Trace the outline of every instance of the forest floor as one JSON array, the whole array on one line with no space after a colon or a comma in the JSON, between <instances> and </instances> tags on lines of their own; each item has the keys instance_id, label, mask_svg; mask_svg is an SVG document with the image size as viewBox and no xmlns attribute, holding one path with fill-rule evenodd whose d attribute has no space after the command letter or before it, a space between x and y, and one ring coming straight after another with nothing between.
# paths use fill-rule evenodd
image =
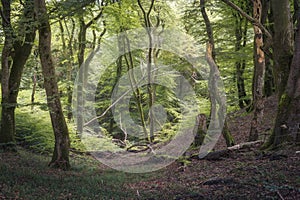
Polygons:
<instances>
[{"instance_id":1,"label":"forest floor","mask_svg":"<svg viewBox=\"0 0 300 200\"><path fill-rule=\"evenodd\" d=\"M277 199L281 200L300 199L300 161L299 146L290 146L281 150L262 152L258 146L245 149L237 150L224 157L213 160L204 160L192 159L184 168L181 162L175 162L167 167L155 172L143 174L130 174L113 170L99 163L89 156L71 154L72 169L68 171L60 171L46 167L50 157L43 155L38 155L19 147L17 153L0 153L0 199L163 199L236 199ZM247 141L251 118L251 114L241 111L229 115L229 127L235 139L237 144ZM266 139L272 127L277 105L275 98L271 97L266 102L265 116L261 128L261 140ZM226 149L225 140L221 137L214 150Z\"/></svg>"}]
</instances>

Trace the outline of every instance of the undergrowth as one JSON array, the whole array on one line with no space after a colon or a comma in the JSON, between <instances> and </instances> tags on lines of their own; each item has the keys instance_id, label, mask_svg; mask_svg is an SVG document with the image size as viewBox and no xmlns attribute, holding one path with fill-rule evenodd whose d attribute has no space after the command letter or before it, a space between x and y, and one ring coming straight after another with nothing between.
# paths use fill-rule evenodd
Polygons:
<instances>
[{"instance_id":1,"label":"undergrowth","mask_svg":"<svg viewBox=\"0 0 300 200\"><path fill-rule=\"evenodd\" d=\"M16 140L18 145L20 145L37 153L45 154L49 154L53 152L54 144L55 140L50 117L49 112L47 108L45 95L43 90L38 90L35 95L36 102L39 104L35 105L31 105L30 98L30 90L21 90L18 98L19 106L16 110L15 114L16 118ZM82 151L85 149L79 138L76 133L73 123L67 123L69 131L71 144L70 144L72 149L76 149Z\"/></svg>"},{"instance_id":2,"label":"undergrowth","mask_svg":"<svg viewBox=\"0 0 300 200\"><path fill-rule=\"evenodd\" d=\"M49 156L34 154L19 147L18 149L18 153L6 153L0 154L0 160L5 160L5 162L0 162L0 199L46 199L119 199L120 197L133 198L137 193L124 186L125 183L136 182L146 178L150 176L146 174L128 174L123 172L119 172L99 166L100 164L90 157L76 155L72 154L72 169L69 171L63 171L47 168Z\"/></svg>"}]
</instances>

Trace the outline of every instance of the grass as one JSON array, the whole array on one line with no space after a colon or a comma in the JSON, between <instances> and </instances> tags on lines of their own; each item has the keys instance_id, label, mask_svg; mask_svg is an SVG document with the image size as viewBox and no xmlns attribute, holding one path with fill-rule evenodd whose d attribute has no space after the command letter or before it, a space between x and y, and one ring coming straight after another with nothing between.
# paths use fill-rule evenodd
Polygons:
<instances>
[{"instance_id":1,"label":"grass","mask_svg":"<svg viewBox=\"0 0 300 200\"><path fill-rule=\"evenodd\" d=\"M241 152L219 161L192 160L187 162L185 171L179 161L161 170L145 174L131 174L113 170L103 165L90 156L70 153L71 170L65 171L49 168L48 166L53 148L54 140L49 114L45 107L35 106L32 111L30 106L20 106L16 111L18 147L16 153L10 152L0 153L0 199L52 199L151 199L280 199L280 195L287 199L300 199L300 192L299 165L300 161L299 154L294 154L300 147L287 148L287 152L282 152L287 157L271 161L268 155L261 157L259 151ZM72 131L72 124L70 124L71 147L80 150L85 148L76 137L75 131ZM206 181L219 178L233 178L233 182L228 184L220 183L212 185L204 185ZM29 91L22 91L19 96L21 104L28 104ZM36 98L42 102L43 94L39 93ZM244 117L237 116L243 121L248 120Z\"/></svg>"},{"instance_id":2,"label":"grass","mask_svg":"<svg viewBox=\"0 0 300 200\"><path fill-rule=\"evenodd\" d=\"M70 158L72 169L69 171L63 171L52 169L47 166L50 160L54 145L54 137L49 113L45 104L44 91L37 91L36 96L36 101L42 104L33 106L23 106L30 103L30 91L26 90L20 91L18 102L21 104L16 110L16 126L18 149L16 153L10 152L0 153L0 199L97 199L120 199L120 197L132 198L136 197L136 192L125 187L124 183L136 182L147 177L148 175L129 174L115 171L104 166L94 159L88 156L75 155L71 153ZM75 132L72 128L72 122L69 127L71 142L71 147L80 150L85 150L84 146L77 138Z\"/></svg>"},{"instance_id":3,"label":"grass","mask_svg":"<svg viewBox=\"0 0 300 200\"><path fill-rule=\"evenodd\" d=\"M18 144L37 153L46 154L51 154L53 150L54 146L54 136L51 123L49 112L47 108L45 96L45 91L41 89L36 91L35 98L39 105L31 106L30 96L32 91L28 90L20 90L18 98L18 101L20 105L15 111L16 121L16 138ZM73 123L68 123L68 125L71 143L71 148L81 150L85 149L84 145L80 142L76 134L75 128Z\"/></svg>"},{"instance_id":4,"label":"grass","mask_svg":"<svg viewBox=\"0 0 300 200\"><path fill-rule=\"evenodd\" d=\"M5 162L0 162L0 199L4 198L9 199L17 199L21 197L24 199L120 199L124 198L128 199L137 197L136 191L132 190L129 188L125 187L124 183L136 182L147 179L147 177L151 177L150 174L129 174L112 170L105 167L89 157L84 157L76 155L72 155L72 169L69 171L61 171L52 169L47 167L48 160L51 159L47 156L34 154L22 148L18 148L18 153L5 153L0 154L0 160L5 160Z\"/></svg>"}]
</instances>

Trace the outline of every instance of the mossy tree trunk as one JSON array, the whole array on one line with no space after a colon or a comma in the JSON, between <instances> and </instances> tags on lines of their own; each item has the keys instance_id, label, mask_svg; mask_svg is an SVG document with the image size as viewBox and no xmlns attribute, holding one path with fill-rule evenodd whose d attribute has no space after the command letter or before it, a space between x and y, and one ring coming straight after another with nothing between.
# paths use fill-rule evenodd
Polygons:
<instances>
[{"instance_id":1,"label":"mossy tree trunk","mask_svg":"<svg viewBox=\"0 0 300 200\"><path fill-rule=\"evenodd\" d=\"M54 151L51 162L48 165L58 168L64 169L65 170L70 168L69 159L69 147L70 145L68 129L66 123L62 110L55 72L54 64L52 59L51 48L51 31L47 11L46 7L45 0L35 0L35 4L36 14L38 22L39 38L39 46L40 58L42 67L42 71L44 78L44 84L46 92L47 98L47 102L49 109L52 125L55 137L55 146Z\"/></svg>"},{"instance_id":2,"label":"mossy tree trunk","mask_svg":"<svg viewBox=\"0 0 300 200\"><path fill-rule=\"evenodd\" d=\"M35 37L36 28L33 24L34 20L33 2L29 0L25 1L23 5L23 14L20 19L18 29L14 30L11 23L11 1L2 0L2 26L4 31L5 39L4 46L2 52L1 62L2 66L2 77L1 81L2 95L2 101L1 108L2 106L0 137L0 142L2 147L14 145L15 139L15 109L17 105L17 98L18 94L23 70L32 48Z\"/></svg>"},{"instance_id":3,"label":"mossy tree trunk","mask_svg":"<svg viewBox=\"0 0 300 200\"><path fill-rule=\"evenodd\" d=\"M284 87L285 89L280 97L280 100L276 120L274 128L271 136L265 147L277 148L279 145L285 142L298 143L300 142L300 18L298 14L297 21L297 26L295 40L295 49L293 58L291 63L286 86Z\"/></svg>"},{"instance_id":4,"label":"mossy tree trunk","mask_svg":"<svg viewBox=\"0 0 300 200\"><path fill-rule=\"evenodd\" d=\"M293 29L291 19L291 15L290 4L289 0L271 0L271 6L273 14L274 22L274 30L273 47L274 69L275 82L276 90L278 94L279 99L284 92L288 77L289 73L289 69L293 53Z\"/></svg>"}]
</instances>

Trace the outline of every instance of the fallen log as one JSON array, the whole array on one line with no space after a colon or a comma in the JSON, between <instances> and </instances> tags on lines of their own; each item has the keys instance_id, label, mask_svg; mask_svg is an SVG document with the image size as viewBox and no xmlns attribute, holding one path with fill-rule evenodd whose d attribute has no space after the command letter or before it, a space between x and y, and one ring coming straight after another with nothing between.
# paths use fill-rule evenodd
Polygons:
<instances>
[{"instance_id":1,"label":"fallen log","mask_svg":"<svg viewBox=\"0 0 300 200\"><path fill-rule=\"evenodd\" d=\"M247 142L235 145L226 149L215 151L207 153L208 154L204 156L203 154L207 154L205 153L191 156L191 158L198 159L203 160L201 159L210 160L221 160L221 159L229 157L232 152L239 150L245 149L249 149L262 144L264 142L261 140L257 140L259 141Z\"/></svg>"}]
</instances>

